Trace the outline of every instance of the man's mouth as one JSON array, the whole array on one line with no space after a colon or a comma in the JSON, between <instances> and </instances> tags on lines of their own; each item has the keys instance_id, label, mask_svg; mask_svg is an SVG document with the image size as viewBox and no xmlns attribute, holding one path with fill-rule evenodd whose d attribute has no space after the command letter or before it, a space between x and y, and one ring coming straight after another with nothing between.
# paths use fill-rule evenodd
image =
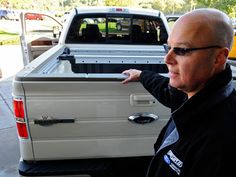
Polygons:
<instances>
[{"instance_id":1,"label":"man's mouth","mask_svg":"<svg viewBox=\"0 0 236 177\"><path fill-rule=\"evenodd\" d=\"M173 71L169 71L169 76L172 77L172 78L177 76L178 74L178 73Z\"/></svg>"}]
</instances>

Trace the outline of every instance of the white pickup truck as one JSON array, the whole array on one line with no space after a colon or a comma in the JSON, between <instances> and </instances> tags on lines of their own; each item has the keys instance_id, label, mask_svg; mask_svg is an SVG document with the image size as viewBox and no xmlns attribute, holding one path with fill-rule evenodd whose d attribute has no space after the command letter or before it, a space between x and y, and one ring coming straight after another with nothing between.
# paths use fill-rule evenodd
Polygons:
<instances>
[{"instance_id":1,"label":"white pickup truck","mask_svg":"<svg viewBox=\"0 0 236 177\"><path fill-rule=\"evenodd\" d=\"M167 68L163 61L165 53L162 45L166 43L169 32L167 21L163 13L155 10L150 10L115 7L92 7L90 8L76 8L72 10L63 27L59 40L48 37L42 37L30 42L25 36L27 34L26 23L22 23L22 47L24 54L25 67L15 75L13 82L13 96L14 110L19 139L21 158L19 164L19 172L21 176L59 176L124 177L144 177L151 157L154 153L153 145L161 129L169 118L170 110L162 105L142 87L138 81L125 85L120 82L126 77L120 73L125 69L132 68L152 70L161 73L167 73ZM39 21L30 20L28 27L48 21L43 18ZM55 26L45 32L53 32L53 37L58 36L56 32L59 28ZM45 52L50 46L54 46Z\"/></svg>"}]
</instances>

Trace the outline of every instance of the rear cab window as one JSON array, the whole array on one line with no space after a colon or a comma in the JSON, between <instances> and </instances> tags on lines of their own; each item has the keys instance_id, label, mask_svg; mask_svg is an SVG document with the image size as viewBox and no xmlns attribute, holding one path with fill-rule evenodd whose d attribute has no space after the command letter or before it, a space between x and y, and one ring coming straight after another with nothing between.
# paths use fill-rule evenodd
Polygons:
<instances>
[{"instance_id":1,"label":"rear cab window","mask_svg":"<svg viewBox=\"0 0 236 177\"><path fill-rule=\"evenodd\" d=\"M155 45L161 45L167 42L168 35L166 29L160 17L149 16L126 14L87 14L81 15L75 15L66 38L66 43L88 43L113 44L120 44Z\"/></svg>"}]
</instances>

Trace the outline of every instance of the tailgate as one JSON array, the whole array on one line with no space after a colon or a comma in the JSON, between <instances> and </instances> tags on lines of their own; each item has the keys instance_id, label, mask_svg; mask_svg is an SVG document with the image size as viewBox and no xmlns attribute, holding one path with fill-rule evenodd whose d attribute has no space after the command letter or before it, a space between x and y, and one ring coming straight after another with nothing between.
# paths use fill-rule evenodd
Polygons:
<instances>
[{"instance_id":1,"label":"tailgate","mask_svg":"<svg viewBox=\"0 0 236 177\"><path fill-rule=\"evenodd\" d=\"M24 89L26 94L27 116L30 134L32 141L34 156L36 160L69 159L87 158L112 157L143 156L153 154L153 144L159 132L169 117L169 110L158 102L144 89L140 83L131 83L127 85L122 85L120 80L112 81L77 81L73 80L57 81L52 79L51 81L39 81L32 83L34 81L27 81L23 82ZM147 121L136 123L128 118L136 113L144 113L144 115L157 115L158 119L150 123L146 123Z\"/></svg>"}]
</instances>

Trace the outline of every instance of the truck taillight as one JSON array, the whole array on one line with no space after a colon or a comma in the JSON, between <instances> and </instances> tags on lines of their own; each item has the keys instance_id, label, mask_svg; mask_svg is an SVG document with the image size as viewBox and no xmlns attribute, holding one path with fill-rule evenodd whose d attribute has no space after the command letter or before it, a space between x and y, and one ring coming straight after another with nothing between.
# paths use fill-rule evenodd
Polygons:
<instances>
[{"instance_id":1,"label":"truck taillight","mask_svg":"<svg viewBox=\"0 0 236 177\"><path fill-rule=\"evenodd\" d=\"M28 138L28 133L26 125L26 123L16 122L18 133L21 138Z\"/></svg>"},{"instance_id":2,"label":"truck taillight","mask_svg":"<svg viewBox=\"0 0 236 177\"><path fill-rule=\"evenodd\" d=\"M13 99L14 111L15 117L24 119L24 110L23 103L22 99Z\"/></svg>"},{"instance_id":3,"label":"truck taillight","mask_svg":"<svg viewBox=\"0 0 236 177\"><path fill-rule=\"evenodd\" d=\"M23 99L18 98L14 98L13 101L14 113L16 121L17 131L18 129L18 135L22 138L28 138L28 132L25 120L25 116L24 109Z\"/></svg>"}]
</instances>

